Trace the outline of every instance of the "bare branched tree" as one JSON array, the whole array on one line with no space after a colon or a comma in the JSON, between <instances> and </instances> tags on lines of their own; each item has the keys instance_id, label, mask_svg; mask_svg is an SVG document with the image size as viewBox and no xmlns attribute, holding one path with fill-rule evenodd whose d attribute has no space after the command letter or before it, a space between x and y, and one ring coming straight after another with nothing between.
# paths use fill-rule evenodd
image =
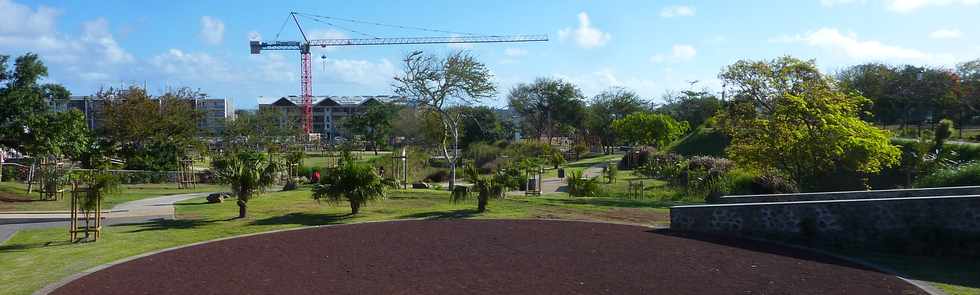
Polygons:
<instances>
[{"instance_id":1,"label":"bare branched tree","mask_svg":"<svg viewBox=\"0 0 980 295\"><path fill-rule=\"evenodd\" d=\"M416 51L407 55L404 61L404 74L395 78L394 89L397 94L409 97L418 109L438 114L442 122L444 134L442 143L443 153L450 165L450 190L455 186L457 160L460 156L458 145L460 132L461 114L454 110L453 106L471 105L496 94L496 87L492 81L492 75L489 69L466 51L455 51L443 58Z\"/></svg>"}]
</instances>

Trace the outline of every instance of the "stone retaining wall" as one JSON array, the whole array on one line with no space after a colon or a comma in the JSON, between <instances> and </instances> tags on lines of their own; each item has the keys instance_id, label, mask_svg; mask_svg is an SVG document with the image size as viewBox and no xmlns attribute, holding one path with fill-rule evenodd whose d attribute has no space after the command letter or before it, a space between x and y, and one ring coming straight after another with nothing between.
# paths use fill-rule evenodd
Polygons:
<instances>
[{"instance_id":1,"label":"stone retaining wall","mask_svg":"<svg viewBox=\"0 0 980 295\"><path fill-rule=\"evenodd\" d=\"M965 196L951 196L815 201L676 206L670 209L671 230L740 236L807 244L821 244L839 247L861 248L929 254L933 252L980 255L980 195Z\"/></svg>"},{"instance_id":2,"label":"stone retaining wall","mask_svg":"<svg viewBox=\"0 0 980 295\"><path fill-rule=\"evenodd\" d=\"M726 196L719 198L718 204L752 203L779 202L819 201L822 200L843 200L866 199L893 198L923 197L938 196L953 196L980 195L980 186L966 186L964 187L953 187L931 188L858 191L824 192L806 193L784 194L754 195L744 195Z\"/></svg>"}]
</instances>

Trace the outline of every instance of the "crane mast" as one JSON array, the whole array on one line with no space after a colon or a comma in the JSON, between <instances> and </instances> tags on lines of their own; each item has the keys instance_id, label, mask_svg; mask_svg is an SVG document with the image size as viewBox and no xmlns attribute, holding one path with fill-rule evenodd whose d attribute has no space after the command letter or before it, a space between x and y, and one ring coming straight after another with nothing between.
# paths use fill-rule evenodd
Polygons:
<instances>
[{"instance_id":1,"label":"crane mast","mask_svg":"<svg viewBox=\"0 0 980 295\"><path fill-rule=\"evenodd\" d=\"M301 65L301 98L303 106L303 130L308 135L313 131L312 101L312 66L311 47L362 46L401 45L436 44L485 43L539 42L548 40L547 35L479 36L435 37L372 38L334 39L308 39L297 18L298 13L292 11L290 15L303 37L303 41L276 41L270 42L250 41L250 54L259 54L263 51L300 51Z\"/></svg>"}]
</instances>

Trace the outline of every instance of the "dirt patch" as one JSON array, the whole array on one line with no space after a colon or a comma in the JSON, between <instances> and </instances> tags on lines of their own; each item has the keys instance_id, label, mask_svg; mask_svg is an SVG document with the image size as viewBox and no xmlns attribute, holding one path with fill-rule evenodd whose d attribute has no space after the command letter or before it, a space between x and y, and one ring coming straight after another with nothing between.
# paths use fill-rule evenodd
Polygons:
<instances>
[{"instance_id":1,"label":"dirt patch","mask_svg":"<svg viewBox=\"0 0 980 295\"><path fill-rule=\"evenodd\" d=\"M83 277L55 290L55 294L896 294L926 294L894 277L820 255L776 246L747 242L716 243L657 232L645 227L581 222L545 221L450 220L446 221L407 221L336 226L275 233L214 242L153 255L110 267Z\"/></svg>"},{"instance_id":2,"label":"dirt patch","mask_svg":"<svg viewBox=\"0 0 980 295\"><path fill-rule=\"evenodd\" d=\"M669 224L670 220L669 213L651 209L633 208L619 208L605 211L601 210L588 211L582 210L575 210L563 208L543 208L536 211L535 218L548 219L589 220L594 220L644 225L660 225Z\"/></svg>"}]
</instances>

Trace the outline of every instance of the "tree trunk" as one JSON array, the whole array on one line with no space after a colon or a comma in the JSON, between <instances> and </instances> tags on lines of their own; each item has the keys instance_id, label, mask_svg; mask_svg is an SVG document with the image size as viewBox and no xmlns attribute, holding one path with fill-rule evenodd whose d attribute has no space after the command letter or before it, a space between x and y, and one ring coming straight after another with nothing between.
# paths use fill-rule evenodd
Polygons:
<instances>
[{"instance_id":1,"label":"tree trunk","mask_svg":"<svg viewBox=\"0 0 980 295\"><path fill-rule=\"evenodd\" d=\"M245 202L240 199L237 202L238 207L239 205L239 214L238 218L246 218L247 214L247 202Z\"/></svg>"},{"instance_id":2,"label":"tree trunk","mask_svg":"<svg viewBox=\"0 0 980 295\"><path fill-rule=\"evenodd\" d=\"M480 196L478 196L478 206L477 211L483 213L481 212L485 212L487 205L488 201L488 197Z\"/></svg>"},{"instance_id":3,"label":"tree trunk","mask_svg":"<svg viewBox=\"0 0 980 295\"><path fill-rule=\"evenodd\" d=\"M351 209L352 215L355 215L359 213L359 209L361 204L352 200L350 201L349 201Z\"/></svg>"}]
</instances>

